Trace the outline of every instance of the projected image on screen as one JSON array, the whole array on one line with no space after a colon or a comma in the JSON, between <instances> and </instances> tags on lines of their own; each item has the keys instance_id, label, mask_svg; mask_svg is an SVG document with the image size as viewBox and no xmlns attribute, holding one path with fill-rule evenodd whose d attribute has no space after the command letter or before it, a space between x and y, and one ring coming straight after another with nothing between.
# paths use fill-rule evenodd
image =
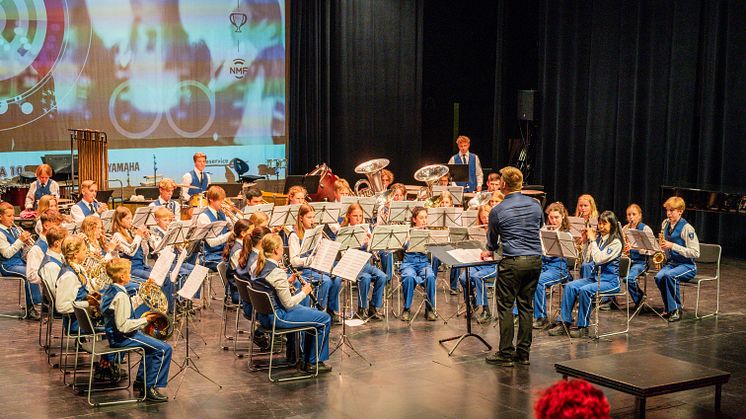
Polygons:
<instances>
[{"instance_id":1,"label":"projected image on screen","mask_svg":"<svg viewBox=\"0 0 746 419\"><path fill-rule=\"evenodd\" d=\"M236 158L246 161L252 173L256 173L258 164L285 157L286 132L285 109L285 49L284 0L2 0L0 4L0 142L4 151L0 157L0 178L13 176L15 167L40 164L44 155L69 153L70 143L68 129L88 128L107 132L109 140L110 179L122 178L120 172L128 171L133 183L138 184L143 175L152 174L154 163L160 175L177 177L191 168L191 155L196 151L206 152L210 165L221 166ZM222 180L222 171L216 169L215 180Z\"/></svg>"}]
</instances>

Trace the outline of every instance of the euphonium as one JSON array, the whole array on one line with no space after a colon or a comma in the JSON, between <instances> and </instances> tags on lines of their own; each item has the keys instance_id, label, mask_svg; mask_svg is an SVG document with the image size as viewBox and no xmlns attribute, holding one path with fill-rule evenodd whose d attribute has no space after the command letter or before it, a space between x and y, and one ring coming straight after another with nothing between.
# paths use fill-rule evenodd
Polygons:
<instances>
[{"instance_id":1,"label":"euphonium","mask_svg":"<svg viewBox=\"0 0 746 419\"><path fill-rule=\"evenodd\" d=\"M157 318L146 325L143 332L150 336L160 340L166 340L171 337L174 331L173 321L168 314L168 301L165 295L157 284L150 280L141 284L136 295L151 309L143 313L141 317L145 317L151 314L156 314Z\"/></svg>"}]
</instances>

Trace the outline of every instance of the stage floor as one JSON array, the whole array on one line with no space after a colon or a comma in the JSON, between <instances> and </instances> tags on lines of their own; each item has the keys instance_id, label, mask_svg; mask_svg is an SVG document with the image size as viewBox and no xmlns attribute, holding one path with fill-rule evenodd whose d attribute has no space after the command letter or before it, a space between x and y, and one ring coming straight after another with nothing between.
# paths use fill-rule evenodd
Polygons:
<instances>
[{"instance_id":1,"label":"stage floor","mask_svg":"<svg viewBox=\"0 0 746 419\"><path fill-rule=\"evenodd\" d=\"M561 378L554 370L554 362L627 351L647 351L732 372L731 381L723 387L722 417L743 417L746 413L746 320L743 307L746 261L724 259L722 268L721 315L700 321L693 319L696 288L685 289L685 304L689 307L682 322L667 324L652 314L636 318L629 333L598 342L546 336L546 332L535 333L530 366L503 368L486 365L484 348L476 339L468 338L450 358L437 340L460 334L466 329L463 317L451 319L446 325L442 319L456 312L455 296L445 302L439 281L438 305L441 321L428 323L419 317L411 327L391 316L389 320L348 329L352 343L373 365L354 355L350 357L338 351L331 357L332 373L310 380L277 384L270 383L265 372L249 372L246 358L240 359L218 347L221 302L215 300L192 329L206 340L191 339L199 355L198 368L223 386L222 391L192 371L188 372L176 399L164 404L131 404L95 409L88 406L85 399L63 386L61 373L47 365L43 351L37 344L38 322L0 319L0 338L4 343L0 358L0 417L53 417L126 415L130 417L322 417L345 418L451 417L468 418L506 417L522 418L531 414L538 392ZM648 416L655 418L694 417L713 417L714 387L648 399ZM633 417L634 397L602 388L611 403L612 417ZM1 283L0 310L7 312L15 300L17 292L11 282ZM499 334L493 324L481 326L475 324L474 330L496 346ZM714 284L705 287L703 299L704 310L714 306ZM602 325L619 325L620 311L602 313ZM655 308L661 306L660 297L651 278L648 290ZM184 343L175 346L174 359L181 362L184 355ZM342 329L336 325L332 333L332 348L337 341ZM164 392L173 397L178 379Z\"/></svg>"}]
</instances>

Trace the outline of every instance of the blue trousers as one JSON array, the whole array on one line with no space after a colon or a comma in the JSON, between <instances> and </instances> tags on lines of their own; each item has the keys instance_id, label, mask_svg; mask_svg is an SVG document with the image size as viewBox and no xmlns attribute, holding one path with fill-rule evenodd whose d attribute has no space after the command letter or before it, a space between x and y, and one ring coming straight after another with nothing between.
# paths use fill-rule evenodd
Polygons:
<instances>
[{"instance_id":1,"label":"blue trousers","mask_svg":"<svg viewBox=\"0 0 746 419\"><path fill-rule=\"evenodd\" d=\"M494 278L497 273L497 269L496 265L488 265L468 268L471 282L471 286L476 296L477 306L487 307L489 306L488 297L488 290L485 284L485 279ZM464 300L468 305L470 296L466 294L466 275L463 271L459 277L459 281L464 289Z\"/></svg>"},{"instance_id":2,"label":"blue trousers","mask_svg":"<svg viewBox=\"0 0 746 419\"><path fill-rule=\"evenodd\" d=\"M132 337L109 343L113 347L139 347L144 349L146 361L147 371L145 371L141 362L137 374L137 379L142 381L145 374L147 388L157 387L164 388L167 386L171 357L172 357L172 347L168 344L138 331Z\"/></svg>"},{"instance_id":3,"label":"blue trousers","mask_svg":"<svg viewBox=\"0 0 746 419\"><path fill-rule=\"evenodd\" d=\"M385 273L376 267L369 263L363 267L363 268L357 279L358 293L358 307L362 309L368 308L368 297L372 281L374 285L373 290L373 295L369 303L376 308L381 308L383 301L383 294L388 278Z\"/></svg>"},{"instance_id":4,"label":"blue trousers","mask_svg":"<svg viewBox=\"0 0 746 419\"><path fill-rule=\"evenodd\" d=\"M595 271L594 273L595 264L592 262L584 262L586 263L582 263L579 269L579 278L590 278L595 277Z\"/></svg>"},{"instance_id":5,"label":"blue trousers","mask_svg":"<svg viewBox=\"0 0 746 419\"><path fill-rule=\"evenodd\" d=\"M637 279L640 275L644 274L647 268L646 262L642 261L640 262L635 262L630 265L628 274L626 279L628 286L629 293L631 298L635 304L639 304L642 298L642 291L639 286Z\"/></svg>"},{"instance_id":6,"label":"blue trousers","mask_svg":"<svg viewBox=\"0 0 746 419\"><path fill-rule=\"evenodd\" d=\"M340 278L336 277L332 279L328 275L319 273L310 269L303 269L301 272L301 276L308 282L315 284L319 284L316 291L316 296L319 304L323 307L331 310L335 312L339 312L339 293L341 289L342 283Z\"/></svg>"},{"instance_id":7,"label":"blue trousers","mask_svg":"<svg viewBox=\"0 0 746 419\"><path fill-rule=\"evenodd\" d=\"M590 319L591 303L598 287L600 290L601 293L619 291L620 287L618 279L608 278L601 276L600 288L595 277L578 279L570 282L565 286L561 308L561 320L566 323L572 323L572 312L576 299L578 303L578 314L577 327L588 327Z\"/></svg>"},{"instance_id":8,"label":"blue trousers","mask_svg":"<svg viewBox=\"0 0 746 419\"><path fill-rule=\"evenodd\" d=\"M275 310L277 317L276 328L287 328L310 325L315 327L318 335L316 339L304 339L303 349L306 359L311 363L316 363L316 347L319 346L319 361L323 362L329 360L329 336L331 328L331 317L328 313L301 305L298 305L289 310L278 308ZM271 330L272 328L273 315L258 317L264 328Z\"/></svg>"},{"instance_id":9,"label":"blue trousers","mask_svg":"<svg viewBox=\"0 0 746 419\"><path fill-rule=\"evenodd\" d=\"M665 309L665 312L669 313L681 308L680 293L679 281L689 282L696 276L697 270L696 265L684 264L675 265L669 264L665 264L655 276L656 284L660 290Z\"/></svg>"},{"instance_id":10,"label":"blue trousers","mask_svg":"<svg viewBox=\"0 0 746 419\"><path fill-rule=\"evenodd\" d=\"M404 309L408 311L411 306L414 293L414 286L421 285L425 288L427 297L427 308L434 306L435 298L435 275L429 262L413 263L402 262L401 266L402 290L404 298Z\"/></svg>"},{"instance_id":11,"label":"blue trousers","mask_svg":"<svg viewBox=\"0 0 746 419\"><path fill-rule=\"evenodd\" d=\"M567 282L570 278L569 274L563 273L562 271L555 269L542 269L534 296L534 319L543 319L547 317L546 308L546 289L558 283L562 283Z\"/></svg>"},{"instance_id":12,"label":"blue trousers","mask_svg":"<svg viewBox=\"0 0 746 419\"><path fill-rule=\"evenodd\" d=\"M0 272L3 276L18 277L23 278L25 298L27 308L31 308L36 304L40 304L42 299L40 285L32 283L25 279L26 277L26 265L4 265L4 264L0 266Z\"/></svg>"},{"instance_id":13,"label":"blue trousers","mask_svg":"<svg viewBox=\"0 0 746 419\"><path fill-rule=\"evenodd\" d=\"M452 268L450 271L449 283L451 290L457 290L459 281L462 273L462 269L458 269ZM436 276L441 263L439 259L433 257L432 262L432 269Z\"/></svg>"},{"instance_id":14,"label":"blue trousers","mask_svg":"<svg viewBox=\"0 0 746 419\"><path fill-rule=\"evenodd\" d=\"M392 278L393 275L394 263L393 253L389 251L383 251L378 255L380 255L382 270L384 271L388 278Z\"/></svg>"}]
</instances>

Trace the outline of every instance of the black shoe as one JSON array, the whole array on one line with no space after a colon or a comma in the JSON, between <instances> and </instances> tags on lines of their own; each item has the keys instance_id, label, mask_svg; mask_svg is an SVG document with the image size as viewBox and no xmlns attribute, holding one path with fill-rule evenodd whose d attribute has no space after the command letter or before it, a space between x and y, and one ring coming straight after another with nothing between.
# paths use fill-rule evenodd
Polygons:
<instances>
[{"instance_id":1,"label":"black shoe","mask_svg":"<svg viewBox=\"0 0 746 419\"><path fill-rule=\"evenodd\" d=\"M571 338L579 338L588 337L589 335L588 328L586 327L579 327L578 329L572 330L568 333Z\"/></svg>"},{"instance_id":2,"label":"black shoe","mask_svg":"<svg viewBox=\"0 0 746 419\"><path fill-rule=\"evenodd\" d=\"M329 365L323 362L319 362L318 367L318 373L320 374L324 373L328 373L332 371L332 367ZM305 371L308 373L315 373L316 371L316 365L315 363L307 362L306 365Z\"/></svg>"},{"instance_id":3,"label":"black shoe","mask_svg":"<svg viewBox=\"0 0 746 419\"><path fill-rule=\"evenodd\" d=\"M514 367L515 363L512 358L513 357L508 358L501 356L497 351L495 353L486 357L485 361L490 364L499 366L504 367Z\"/></svg>"},{"instance_id":4,"label":"black shoe","mask_svg":"<svg viewBox=\"0 0 746 419\"><path fill-rule=\"evenodd\" d=\"M411 319L411 314L409 310L408 309L404 309L406 310L403 310L401 316L400 315L400 320L405 321L410 321Z\"/></svg>"},{"instance_id":5,"label":"black shoe","mask_svg":"<svg viewBox=\"0 0 746 419\"><path fill-rule=\"evenodd\" d=\"M599 305L599 310L602 311L610 311L611 309L611 300L608 301Z\"/></svg>"},{"instance_id":6,"label":"black shoe","mask_svg":"<svg viewBox=\"0 0 746 419\"><path fill-rule=\"evenodd\" d=\"M540 318L533 321L532 328L535 329L539 330L547 328L549 326L549 322L547 318Z\"/></svg>"},{"instance_id":7,"label":"black shoe","mask_svg":"<svg viewBox=\"0 0 746 419\"><path fill-rule=\"evenodd\" d=\"M150 387L146 392L146 399L147 401L156 402L164 402L168 401L168 397L160 393L157 388L153 387Z\"/></svg>"},{"instance_id":8,"label":"black shoe","mask_svg":"<svg viewBox=\"0 0 746 419\"><path fill-rule=\"evenodd\" d=\"M676 309L669 315L668 320L670 322L676 322L681 320L682 313L681 309Z\"/></svg>"},{"instance_id":9,"label":"black shoe","mask_svg":"<svg viewBox=\"0 0 746 419\"><path fill-rule=\"evenodd\" d=\"M23 319L32 320L39 320L40 316L38 312L34 306L27 308L27 312Z\"/></svg>"},{"instance_id":10,"label":"black shoe","mask_svg":"<svg viewBox=\"0 0 746 419\"><path fill-rule=\"evenodd\" d=\"M450 295L457 295L459 294L459 290L457 289L450 289L449 291Z\"/></svg>"},{"instance_id":11,"label":"black shoe","mask_svg":"<svg viewBox=\"0 0 746 419\"><path fill-rule=\"evenodd\" d=\"M561 323L559 323L553 328L548 331L548 335L551 336L567 336L567 330L565 326Z\"/></svg>"},{"instance_id":12,"label":"black shoe","mask_svg":"<svg viewBox=\"0 0 746 419\"><path fill-rule=\"evenodd\" d=\"M367 315L369 320L372 320L379 321L383 320L383 314L379 312L377 308L371 306L368 310Z\"/></svg>"},{"instance_id":13,"label":"black shoe","mask_svg":"<svg viewBox=\"0 0 746 419\"><path fill-rule=\"evenodd\" d=\"M140 397L142 397L143 386L143 382L139 380L135 379L137 380L134 380L132 386L133 386L133 390L138 392L140 393Z\"/></svg>"},{"instance_id":14,"label":"black shoe","mask_svg":"<svg viewBox=\"0 0 746 419\"><path fill-rule=\"evenodd\" d=\"M480 315L476 319L478 324L488 324L491 320L491 314L488 309L487 310L486 308L481 311Z\"/></svg>"},{"instance_id":15,"label":"black shoe","mask_svg":"<svg viewBox=\"0 0 746 419\"><path fill-rule=\"evenodd\" d=\"M425 319L428 321L435 321L437 320L437 316L435 312L430 310L426 310L425 313Z\"/></svg>"},{"instance_id":16,"label":"black shoe","mask_svg":"<svg viewBox=\"0 0 746 419\"><path fill-rule=\"evenodd\" d=\"M359 307L356 313L358 317L362 320L366 320L368 317L367 312L369 311L364 308L361 307L360 309Z\"/></svg>"},{"instance_id":17,"label":"black shoe","mask_svg":"<svg viewBox=\"0 0 746 419\"><path fill-rule=\"evenodd\" d=\"M661 317L663 317L665 319L669 319L669 317L670 317L672 313L666 312L662 312Z\"/></svg>"},{"instance_id":18,"label":"black shoe","mask_svg":"<svg viewBox=\"0 0 746 419\"><path fill-rule=\"evenodd\" d=\"M512 359L513 357L514 362L519 364L522 365L530 365L530 362L528 356L522 356L517 352L515 353L514 353Z\"/></svg>"}]
</instances>

